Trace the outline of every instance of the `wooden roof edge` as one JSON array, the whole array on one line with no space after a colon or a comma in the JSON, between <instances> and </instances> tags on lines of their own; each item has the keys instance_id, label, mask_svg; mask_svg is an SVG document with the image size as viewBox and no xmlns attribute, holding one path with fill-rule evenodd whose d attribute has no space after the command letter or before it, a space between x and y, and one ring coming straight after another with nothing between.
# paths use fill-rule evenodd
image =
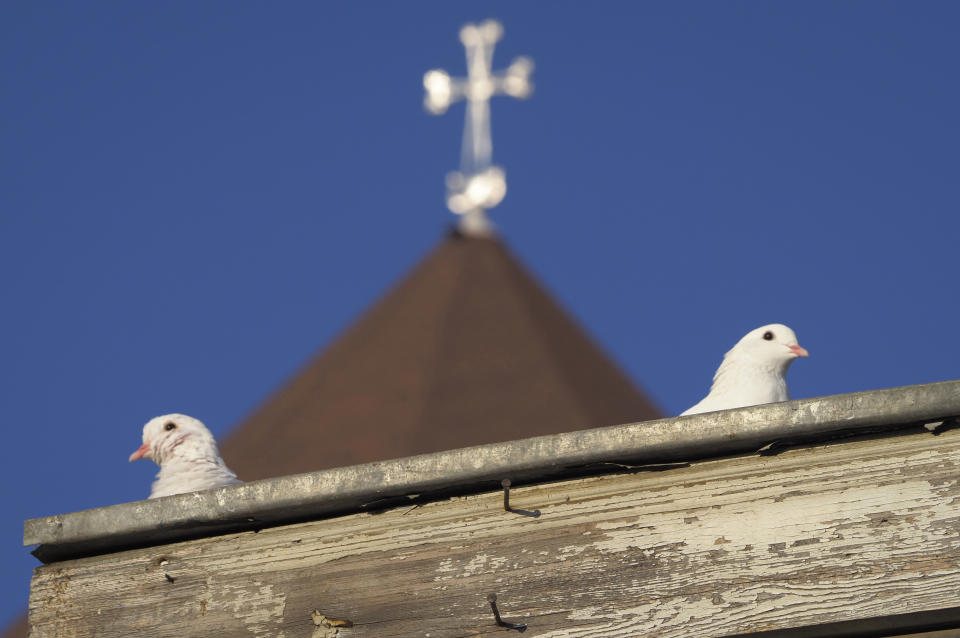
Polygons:
<instances>
[{"instance_id":1,"label":"wooden roof edge","mask_svg":"<svg viewBox=\"0 0 960 638\"><path fill-rule=\"evenodd\" d=\"M32 553L44 563L275 525L390 506L430 496L499 489L501 479L510 479L515 484L556 478L591 467L608 468L624 463L639 465L683 462L776 450L781 446L882 432L908 434L927 431L921 425L960 417L960 380L797 400L709 413L576 431L262 480L229 487L121 504L25 521L23 544L39 546Z\"/></svg>"}]
</instances>

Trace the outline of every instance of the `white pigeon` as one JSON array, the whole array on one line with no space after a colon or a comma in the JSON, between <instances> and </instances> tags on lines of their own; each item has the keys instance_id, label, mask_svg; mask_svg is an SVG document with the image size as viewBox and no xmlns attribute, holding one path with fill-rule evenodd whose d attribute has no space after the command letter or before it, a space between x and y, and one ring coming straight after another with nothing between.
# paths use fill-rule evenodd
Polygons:
<instances>
[{"instance_id":1,"label":"white pigeon","mask_svg":"<svg viewBox=\"0 0 960 638\"><path fill-rule=\"evenodd\" d=\"M790 400L785 375L790 365L796 358L809 356L807 350L800 346L793 330L783 324L769 324L748 332L732 349L727 352L713 379L713 383L707 396L698 403L683 412L680 416Z\"/></svg>"},{"instance_id":2,"label":"white pigeon","mask_svg":"<svg viewBox=\"0 0 960 638\"><path fill-rule=\"evenodd\" d=\"M242 483L221 459L214 437L201 421L186 415L178 414L169 414L151 419L144 425L142 438L143 444L129 458L130 463L145 457L161 466L153 484L149 498L154 498Z\"/></svg>"}]
</instances>

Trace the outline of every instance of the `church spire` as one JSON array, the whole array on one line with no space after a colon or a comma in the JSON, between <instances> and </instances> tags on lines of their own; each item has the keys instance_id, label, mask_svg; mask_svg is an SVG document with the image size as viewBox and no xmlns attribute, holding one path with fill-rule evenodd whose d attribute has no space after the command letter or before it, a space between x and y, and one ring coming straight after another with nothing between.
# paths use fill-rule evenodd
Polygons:
<instances>
[{"instance_id":1,"label":"church spire","mask_svg":"<svg viewBox=\"0 0 960 638\"><path fill-rule=\"evenodd\" d=\"M492 164L492 149L489 101L491 97L504 94L523 99L530 96L533 89L530 77L534 66L532 60L526 57L517 57L505 71L492 72L493 49L503 34L502 25L494 20L488 20L480 24L467 24L460 30L460 39L466 50L468 74L466 78L451 78L446 71L434 69L424 75L425 107L431 114L443 114L451 104L461 99L466 100L466 113L460 170L447 174L447 207L461 217L459 229L464 235L490 235L492 229L485 212L499 203L506 194L505 169Z\"/></svg>"}]
</instances>

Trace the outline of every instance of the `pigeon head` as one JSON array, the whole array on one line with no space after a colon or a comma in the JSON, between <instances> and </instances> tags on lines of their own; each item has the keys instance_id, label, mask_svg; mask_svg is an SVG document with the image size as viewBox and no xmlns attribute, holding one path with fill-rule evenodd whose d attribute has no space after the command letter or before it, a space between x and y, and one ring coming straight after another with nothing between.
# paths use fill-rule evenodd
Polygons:
<instances>
[{"instance_id":1,"label":"pigeon head","mask_svg":"<svg viewBox=\"0 0 960 638\"><path fill-rule=\"evenodd\" d=\"M151 419L144 425L142 438L143 444L129 458L130 463L145 457L160 465L172 459L184 460L210 458L218 458L218 451L214 437L201 421L183 414L169 414Z\"/></svg>"},{"instance_id":2,"label":"pigeon head","mask_svg":"<svg viewBox=\"0 0 960 638\"><path fill-rule=\"evenodd\" d=\"M740 362L751 362L760 366L784 369L796 358L809 356L807 350L800 346L793 330L782 324L769 324L750 331L726 354L725 360L734 360Z\"/></svg>"},{"instance_id":3,"label":"pigeon head","mask_svg":"<svg viewBox=\"0 0 960 638\"><path fill-rule=\"evenodd\" d=\"M708 396L681 414L687 415L790 400L785 375L790 365L796 358L809 356L807 351L798 344L795 333L788 327L782 324L770 324L750 331L727 352L715 374Z\"/></svg>"}]
</instances>

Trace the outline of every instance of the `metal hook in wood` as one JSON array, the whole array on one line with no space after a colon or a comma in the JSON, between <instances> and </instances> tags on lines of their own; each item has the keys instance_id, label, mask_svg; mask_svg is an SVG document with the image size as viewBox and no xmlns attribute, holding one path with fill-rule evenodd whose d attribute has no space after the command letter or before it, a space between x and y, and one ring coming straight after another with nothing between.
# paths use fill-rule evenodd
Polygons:
<instances>
[{"instance_id":1,"label":"metal hook in wood","mask_svg":"<svg viewBox=\"0 0 960 638\"><path fill-rule=\"evenodd\" d=\"M522 623L513 623L502 620L496 603L497 599L497 596L494 592L486 596L493 612L495 619L496 625L503 627L516 630L521 633L527 629L527 625Z\"/></svg>"},{"instance_id":2,"label":"metal hook in wood","mask_svg":"<svg viewBox=\"0 0 960 638\"><path fill-rule=\"evenodd\" d=\"M501 484L504 491L504 499L503 506L505 511L535 518L540 516L541 514L539 509L533 511L513 508L509 503L510 489L512 483L510 479L502 479Z\"/></svg>"}]
</instances>

